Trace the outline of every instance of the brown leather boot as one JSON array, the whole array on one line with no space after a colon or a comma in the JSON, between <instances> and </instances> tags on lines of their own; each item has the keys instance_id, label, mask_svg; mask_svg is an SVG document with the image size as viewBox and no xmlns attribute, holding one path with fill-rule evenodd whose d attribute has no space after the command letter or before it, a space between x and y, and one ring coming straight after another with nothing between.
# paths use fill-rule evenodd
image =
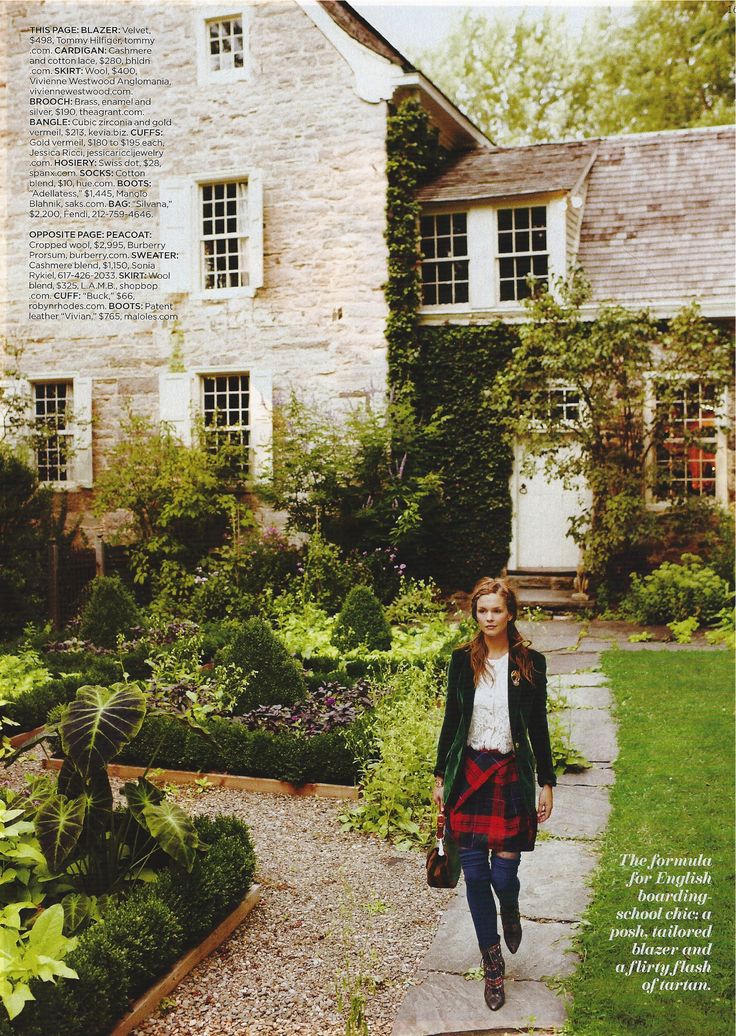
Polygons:
<instances>
[{"instance_id":1,"label":"brown leather boot","mask_svg":"<svg viewBox=\"0 0 736 1036\"><path fill-rule=\"evenodd\" d=\"M522 932L520 914L518 907L516 909L508 911L501 910L501 918L504 936L504 940L508 948L511 953L516 953L519 947L522 937Z\"/></svg>"},{"instance_id":2,"label":"brown leather boot","mask_svg":"<svg viewBox=\"0 0 736 1036\"><path fill-rule=\"evenodd\" d=\"M505 966L499 942L485 949L481 948L482 958L485 980L484 998L487 1005L494 1012L502 1007L505 1001L504 984Z\"/></svg>"}]
</instances>

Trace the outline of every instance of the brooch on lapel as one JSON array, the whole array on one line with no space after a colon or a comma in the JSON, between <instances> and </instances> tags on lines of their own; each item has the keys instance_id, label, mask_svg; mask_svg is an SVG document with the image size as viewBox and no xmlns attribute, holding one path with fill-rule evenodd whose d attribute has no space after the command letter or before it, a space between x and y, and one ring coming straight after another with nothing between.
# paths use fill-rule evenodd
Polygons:
<instances>
[{"instance_id":1,"label":"brooch on lapel","mask_svg":"<svg viewBox=\"0 0 736 1036\"><path fill-rule=\"evenodd\" d=\"M511 679L515 687L519 687L521 679L521 673L517 670L513 670L511 673Z\"/></svg>"}]
</instances>

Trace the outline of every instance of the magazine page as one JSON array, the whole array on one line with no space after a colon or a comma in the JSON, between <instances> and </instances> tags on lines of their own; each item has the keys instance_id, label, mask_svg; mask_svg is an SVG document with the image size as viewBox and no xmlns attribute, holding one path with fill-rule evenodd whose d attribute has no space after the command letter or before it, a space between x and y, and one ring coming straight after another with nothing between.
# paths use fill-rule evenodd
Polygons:
<instances>
[{"instance_id":1,"label":"magazine page","mask_svg":"<svg viewBox=\"0 0 736 1036\"><path fill-rule=\"evenodd\" d=\"M733 656L734 4L722 2L558 5L344 2L340 0L6 0L3 4L3 358L0 389L0 1035L430 1036L518 1032L563 1036L727 1036L733 1027Z\"/></svg>"}]
</instances>

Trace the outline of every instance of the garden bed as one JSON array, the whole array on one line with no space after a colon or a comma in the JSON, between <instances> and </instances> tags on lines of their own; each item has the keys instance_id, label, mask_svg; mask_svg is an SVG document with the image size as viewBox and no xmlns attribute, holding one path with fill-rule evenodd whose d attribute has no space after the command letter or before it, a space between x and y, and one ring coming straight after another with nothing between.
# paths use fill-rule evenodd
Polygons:
<instances>
[{"instance_id":1,"label":"garden bed","mask_svg":"<svg viewBox=\"0 0 736 1036\"><path fill-rule=\"evenodd\" d=\"M292 796L314 796L326 798L356 800L359 796L359 787L352 785L340 785L324 783L310 783L298 784L266 778L259 778L222 773L165 769L156 771L156 782L186 785L195 785L200 781L206 780L208 785L242 791L249 791ZM107 769L110 777L126 780L132 780L147 773L146 767L110 764ZM44 769L60 770L63 764L63 759L54 757L42 759Z\"/></svg>"},{"instance_id":2,"label":"garden bed","mask_svg":"<svg viewBox=\"0 0 736 1036\"><path fill-rule=\"evenodd\" d=\"M162 999L176 987L202 960L223 943L244 920L260 900L260 886L253 885L244 900L199 944L179 959L169 972L137 1000L128 1012L112 1030L109 1036L125 1036L156 1010Z\"/></svg>"}]
</instances>

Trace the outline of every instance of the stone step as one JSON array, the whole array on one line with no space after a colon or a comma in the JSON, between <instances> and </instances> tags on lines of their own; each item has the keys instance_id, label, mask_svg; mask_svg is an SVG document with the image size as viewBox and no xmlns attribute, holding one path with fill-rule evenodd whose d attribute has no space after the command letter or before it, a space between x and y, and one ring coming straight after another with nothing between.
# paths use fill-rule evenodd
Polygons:
<instances>
[{"instance_id":1,"label":"stone step","mask_svg":"<svg viewBox=\"0 0 736 1036\"><path fill-rule=\"evenodd\" d=\"M591 597L580 601L574 598L572 590L526 587L517 588L517 598L521 607L526 608L539 608L556 614L585 610L593 607L594 601Z\"/></svg>"},{"instance_id":2,"label":"stone step","mask_svg":"<svg viewBox=\"0 0 736 1036\"><path fill-rule=\"evenodd\" d=\"M508 578L516 588L536 588L556 590L567 590L572 591L576 574L576 570L552 569L517 569L508 571Z\"/></svg>"}]
</instances>

